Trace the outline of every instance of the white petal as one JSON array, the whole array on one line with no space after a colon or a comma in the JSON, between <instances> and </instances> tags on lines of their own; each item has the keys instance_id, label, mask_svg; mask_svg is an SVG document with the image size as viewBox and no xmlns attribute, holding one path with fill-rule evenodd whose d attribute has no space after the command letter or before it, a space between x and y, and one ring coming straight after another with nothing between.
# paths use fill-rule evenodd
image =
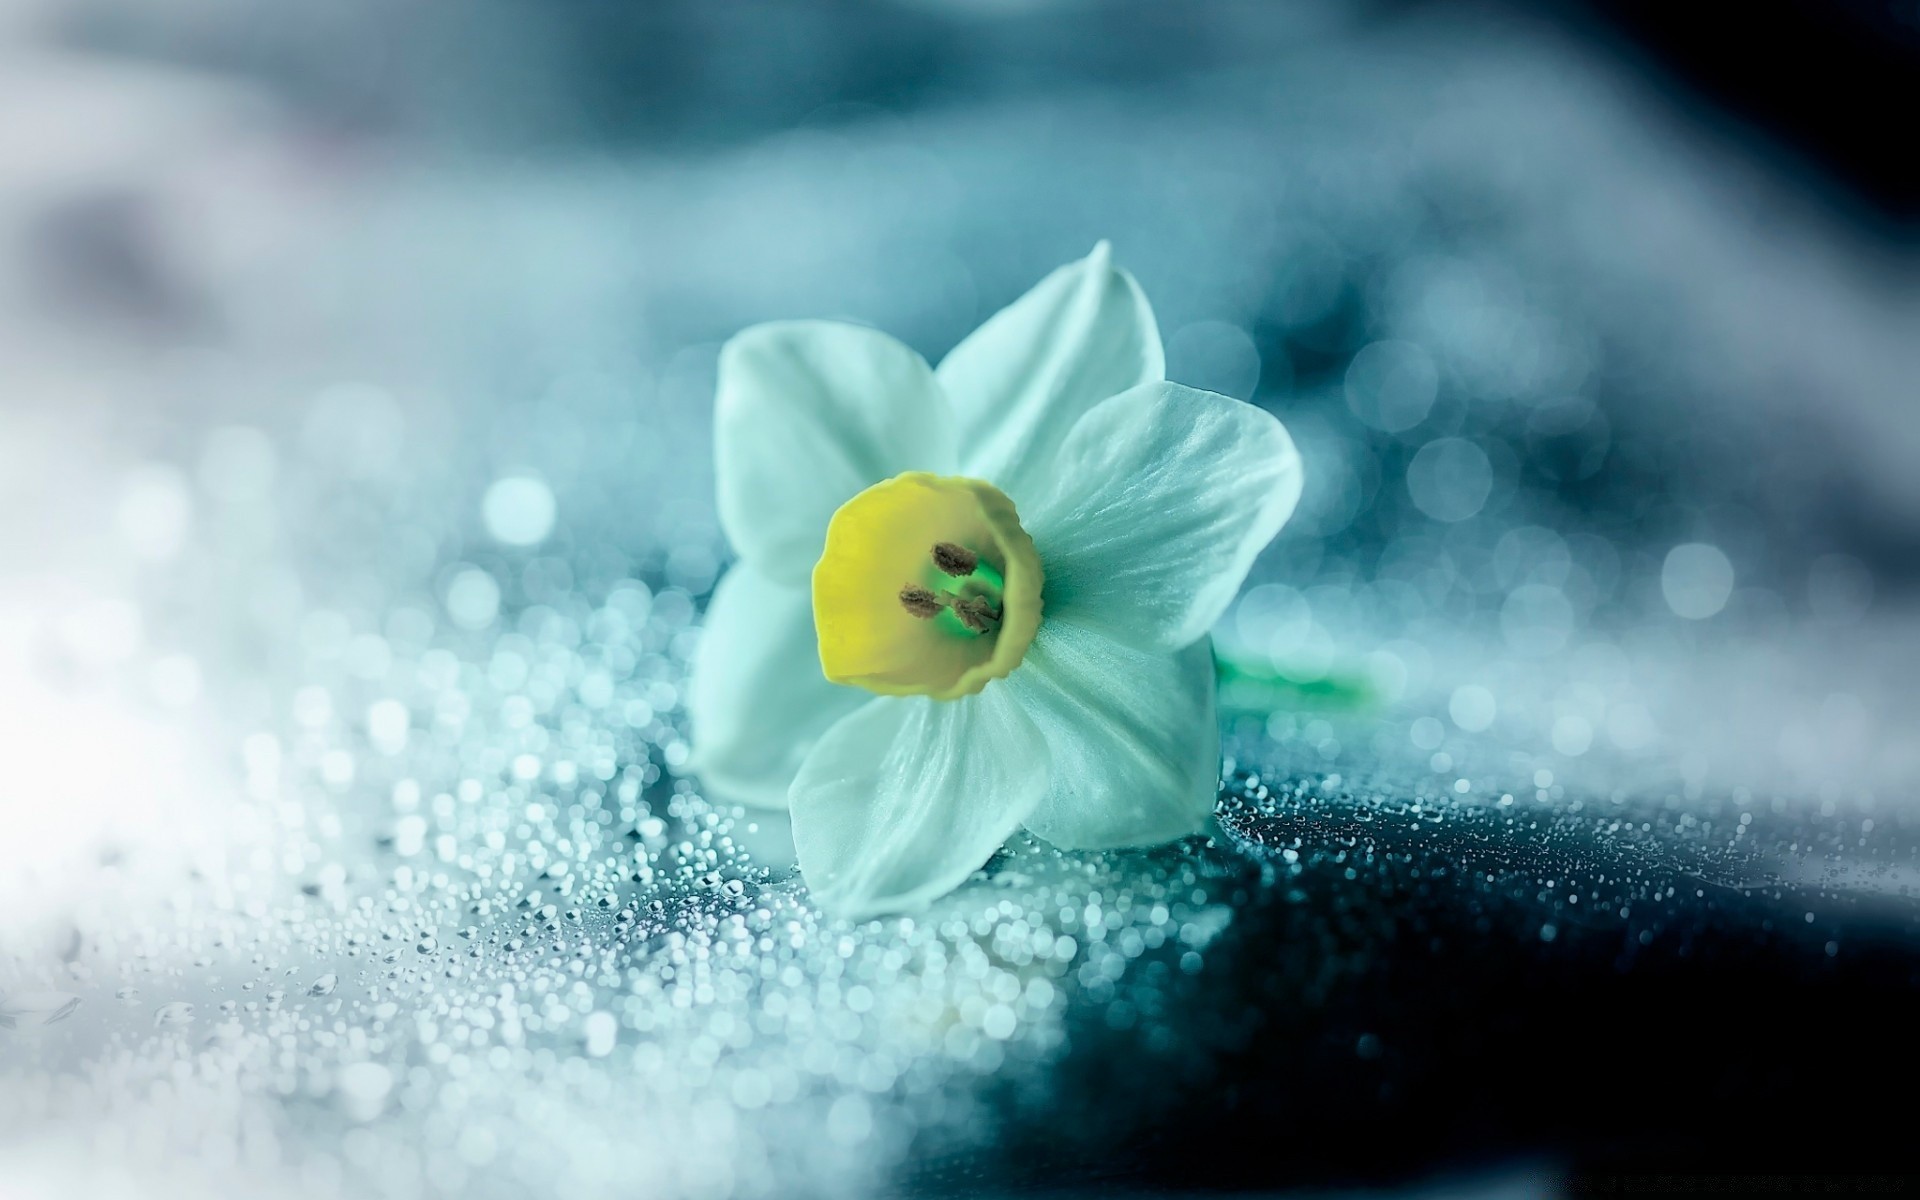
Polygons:
<instances>
[{"instance_id":1,"label":"white petal","mask_svg":"<svg viewBox=\"0 0 1920 1200\"><path fill-rule=\"evenodd\" d=\"M1087 258L1056 270L1013 304L995 315L953 349L937 368L938 377L952 403L960 426L963 473L992 482L1022 506L1047 485L1053 456L1076 421L1097 403L1139 384L1164 378L1164 357L1158 330L1149 304L1132 276L1111 266L1109 247L1103 241Z\"/></svg>"},{"instance_id":2,"label":"white petal","mask_svg":"<svg viewBox=\"0 0 1920 1200\"><path fill-rule=\"evenodd\" d=\"M731 802L785 808L788 788L810 748L831 726L870 698L868 692L827 682L819 664L809 592L803 588L774 582L743 562L728 572L711 599L689 684L688 700L693 746L691 765L717 797Z\"/></svg>"},{"instance_id":3,"label":"white petal","mask_svg":"<svg viewBox=\"0 0 1920 1200\"><path fill-rule=\"evenodd\" d=\"M1157 844L1200 830L1215 808L1220 760L1219 732L1215 714L1215 671L1209 638L1175 652L1129 647L1070 621L1049 617L1024 660L1006 683L1049 745L1053 767L1049 795L1025 822L1030 831L1063 849L1096 849Z\"/></svg>"},{"instance_id":4,"label":"white petal","mask_svg":"<svg viewBox=\"0 0 1920 1200\"><path fill-rule=\"evenodd\" d=\"M951 471L956 441L952 411L925 361L908 347L875 330L828 322L783 322L753 327L735 336L721 351L716 406L716 472L720 523L737 552L772 579L804 585L820 553L828 520L838 507L865 487L909 469Z\"/></svg>"},{"instance_id":5,"label":"white petal","mask_svg":"<svg viewBox=\"0 0 1920 1200\"><path fill-rule=\"evenodd\" d=\"M1057 457L1055 490L1022 512L1046 571L1046 612L1099 627L1132 644L1172 649L1186 646L1207 633L1234 597L1254 560L1292 513L1302 489L1302 465L1291 439L1277 419L1252 404L1163 382L1141 386L1100 404L1076 425Z\"/></svg>"},{"instance_id":6,"label":"white petal","mask_svg":"<svg viewBox=\"0 0 1920 1200\"><path fill-rule=\"evenodd\" d=\"M996 682L978 695L953 702L919 698L877 698L829 730L805 762L792 788L790 804L800 867L816 900L831 913L857 918L918 908L958 886L1016 831L1048 790L1047 745L1004 687Z\"/></svg>"}]
</instances>

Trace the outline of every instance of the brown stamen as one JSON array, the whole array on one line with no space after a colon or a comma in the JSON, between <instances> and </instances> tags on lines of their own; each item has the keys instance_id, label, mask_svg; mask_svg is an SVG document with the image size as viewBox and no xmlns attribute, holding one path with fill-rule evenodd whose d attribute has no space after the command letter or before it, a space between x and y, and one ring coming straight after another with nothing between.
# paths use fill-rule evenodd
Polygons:
<instances>
[{"instance_id":1,"label":"brown stamen","mask_svg":"<svg viewBox=\"0 0 1920 1200\"><path fill-rule=\"evenodd\" d=\"M953 601L951 607L957 618L969 629L978 634L985 634L997 628L1000 622L998 613L988 601L980 597L961 596Z\"/></svg>"},{"instance_id":2,"label":"brown stamen","mask_svg":"<svg viewBox=\"0 0 1920 1200\"><path fill-rule=\"evenodd\" d=\"M898 594L902 607L910 614L923 620L935 617L944 609L949 609L966 628L977 634L991 633L999 627L1001 615L996 604L985 596L977 594L956 594L945 591L936 591L920 585L909 583L903 585Z\"/></svg>"},{"instance_id":3,"label":"brown stamen","mask_svg":"<svg viewBox=\"0 0 1920 1200\"><path fill-rule=\"evenodd\" d=\"M979 566L979 556L974 552L952 542L940 542L933 546L931 552L932 560L941 571L949 575L960 577L971 575Z\"/></svg>"},{"instance_id":4,"label":"brown stamen","mask_svg":"<svg viewBox=\"0 0 1920 1200\"><path fill-rule=\"evenodd\" d=\"M908 583L899 591L899 598L903 608L912 615L921 619L931 619L946 607L946 603L932 591L924 587Z\"/></svg>"}]
</instances>

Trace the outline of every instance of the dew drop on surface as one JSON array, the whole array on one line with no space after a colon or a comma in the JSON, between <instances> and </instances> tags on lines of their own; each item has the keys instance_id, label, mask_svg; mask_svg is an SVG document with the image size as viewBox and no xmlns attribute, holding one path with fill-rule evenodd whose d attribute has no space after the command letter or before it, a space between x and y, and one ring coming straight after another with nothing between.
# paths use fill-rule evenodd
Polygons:
<instances>
[{"instance_id":1,"label":"dew drop on surface","mask_svg":"<svg viewBox=\"0 0 1920 1200\"><path fill-rule=\"evenodd\" d=\"M177 1027L192 1023L195 1018L195 1008L193 1004L177 1000L161 1006L155 1011L154 1024L158 1027Z\"/></svg>"},{"instance_id":2,"label":"dew drop on surface","mask_svg":"<svg viewBox=\"0 0 1920 1200\"><path fill-rule=\"evenodd\" d=\"M308 988L309 996L322 997L331 995L338 986L338 976L330 973L318 977Z\"/></svg>"}]
</instances>

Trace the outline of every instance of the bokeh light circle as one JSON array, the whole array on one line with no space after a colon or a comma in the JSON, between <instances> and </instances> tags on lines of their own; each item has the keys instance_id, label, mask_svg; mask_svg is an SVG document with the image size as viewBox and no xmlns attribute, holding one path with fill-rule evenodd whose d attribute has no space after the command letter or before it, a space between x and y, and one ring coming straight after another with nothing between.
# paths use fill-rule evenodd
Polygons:
<instances>
[{"instance_id":1,"label":"bokeh light circle","mask_svg":"<svg viewBox=\"0 0 1920 1200\"><path fill-rule=\"evenodd\" d=\"M1440 521L1459 522L1477 515L1484 506L1492 489L1493 475L1490 461L1485 451L1467 438L1447 437L1429 442L1416 454L1407 469L1407 486L1414 503L1426 515Z\"/></svg>"},{"instance_id":2,"label":"bokeh light circle","mask_svg":"<svg viewBox=\"0 0 1920 1200\"><path fill-rule=\"evenodd\" d=\"M1675 547L1667 554L1661 572L1661 590L1668 605L1675 614L1690 620L1706 619L1719 613L1726 605L1734 586L1735 572L1726 554L1717 547L1704 543L1687 543Z\"/></svg>"},{"instance_id":3,"label":"bokeh light circle","mask_svg":"<svg viewBox=\"0 0 1920 1200\"><path fill-rule=\"evenodd\" d=\"M557 502L552 490L544 481L529 475L509 475L493 482L484 495L481 507L483 521L489 534L498 541L509 545L530 546L544 541L551 534L557 515Z\"/></svg>"}]
</instances>

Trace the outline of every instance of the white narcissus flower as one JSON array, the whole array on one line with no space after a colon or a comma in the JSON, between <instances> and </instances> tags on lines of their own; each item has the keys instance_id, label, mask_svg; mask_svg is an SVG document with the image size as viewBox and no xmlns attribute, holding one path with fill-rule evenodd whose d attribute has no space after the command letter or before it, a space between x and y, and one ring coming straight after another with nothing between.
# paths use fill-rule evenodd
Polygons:
<instances>
[{"instance_id":1,"label":"white narcissus flower","mask_svg":"<svg viewBox=\"0 0 1920 1200\"><path fill-rule=\"evenodd\" d=\"M760 325L735 336L721 353L716 421L719 518L740 560L716 589L690 687L695 767L718 798L790 810L800 868L818 903L854 918L918 907L958 886L1021 826L1065 850L1156 844L1198 831L1214 808L1220 752L1209 631L1300 497L1302 465L1278 420L1251 404L1167 382L1155 319L1135 280L1112 266L1104 242L1086 259L1059 269L964 340L935 369L899 341L865 327L812 321Z\"/></svg>"}]
</instances>

